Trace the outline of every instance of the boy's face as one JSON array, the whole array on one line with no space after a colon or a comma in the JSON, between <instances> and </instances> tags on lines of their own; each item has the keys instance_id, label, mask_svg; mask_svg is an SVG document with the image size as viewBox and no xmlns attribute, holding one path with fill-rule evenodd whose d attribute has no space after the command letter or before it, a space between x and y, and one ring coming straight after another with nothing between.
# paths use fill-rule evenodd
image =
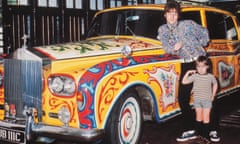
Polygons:
<instances>
[{"instance_id":1,"label":"boy's face","mask_svg":"<svg viewBox=\"0 0 240 144\"><path fill-rule=\"evenodd\" d=\"M166 22L169 24L175 24L177 22L178 18L178 14L176 10L177 9L172 8L174 9L171 9L164 14L166 15L164 15L166 19Z\"/></svg>"},{"instance_id":2,"label":"boy's face","mask_svg":"<svg viewBox=\"0 0 240 144\"><path fill-rule=\"evenodd\" d=\"M206 74L208 69L208 65L205 64L205 62L197 62L196 65L197 72L200 74Z\"/></svg>"}]
</instances>

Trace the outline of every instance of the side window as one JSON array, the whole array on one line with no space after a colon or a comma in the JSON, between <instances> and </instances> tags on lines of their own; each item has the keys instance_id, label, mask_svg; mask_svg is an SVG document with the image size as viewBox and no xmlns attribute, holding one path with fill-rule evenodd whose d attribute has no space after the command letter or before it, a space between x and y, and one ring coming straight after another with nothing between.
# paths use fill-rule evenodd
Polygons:
<instances>
[{"instance_id":1,"label":"side window","mask_svg":"<svg viewBox=\"0 0 240 144\"><path fill-rule=\"evenodd\" d=\"M237 36L237 32L233 22L233 19L229 16L227 16L225 17L226 23L227 29L226 27L227 33L227 39L232 40L237 40L238 39Z\"/></svg>"},{"instance_id":2,"label":"side window","mask_svg":"<svg viewBox=\"0 0 240 144\"><path fill-rule=\"evenodd\" d=\"M201 25L202 25L201 22L200 12L198 11L186 11L182 13L181 18L182 19L190 19Z\"/></svg>"},{"instance_id":3,"label":"side window","mask_svg":"<svg viewBox=\"0 0 240 144\"><path fill-rule=\"evenodd\" d=\"M226 33L224 17L222 14L214 12L206 12L207 25L209 32L211 40L212 39L226 39Z\"/></svg>"},{"instance_id":4,"label":"side window","mask_svg":"<svg viewBox=\"0 0 240 144\"><path fill-rule=\"evenodd\" d=\"M213 39L221 39L236 40L237 38L237 33L235 28L234 25L233 21L231 17L226 15L214 12L206 12L207 26L210 34L210 38Z\"/></svg>"}]
</instances>

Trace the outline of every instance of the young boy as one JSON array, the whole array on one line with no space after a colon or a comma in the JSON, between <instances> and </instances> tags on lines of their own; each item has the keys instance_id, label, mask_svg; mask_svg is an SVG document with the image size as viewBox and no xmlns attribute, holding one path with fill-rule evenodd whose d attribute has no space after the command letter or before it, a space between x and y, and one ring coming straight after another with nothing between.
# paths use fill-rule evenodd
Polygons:
<instances>
[{"instance_id":1,"label":"young boy","mask_svg":"<svg viewBox=\"0 0 240 144\"><path fill-rule=\"evenodd\" d=\"M191 70L187 71L183 78L182 83L185 84L193 83L193 87L192 91L193 95L193 102L196 114L196 129L198 133L204 137L208 138L209 134L210 113L212 107L212 103L215 97L218 87L217 81L215 77L210 73L209 72L210 67L210 63L209 59L205 56L199 56L197 60L196 61L196 70Z\"/></svg>"}]
</instances>

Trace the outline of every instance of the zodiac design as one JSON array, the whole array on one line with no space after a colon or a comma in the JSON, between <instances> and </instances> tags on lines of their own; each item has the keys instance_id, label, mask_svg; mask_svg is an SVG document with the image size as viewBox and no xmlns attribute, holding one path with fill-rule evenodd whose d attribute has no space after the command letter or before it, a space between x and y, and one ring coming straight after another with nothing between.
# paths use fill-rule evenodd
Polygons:
<instances>
[{"instance_id":1,"label":"zodiac design","mask_svg":"<svg viewBox=\"0 0 240 144\"><path fill-rule=\"evenodd\" d=\"M234 67L225 63L221 61L221 62L218 63L219 78L220 86L223 88L229 86L231 83L231 79L233 78L234 72Z\"/></svg>"},{"instance_id":2,"label":"zodiac design","mask_svg":"<svg viewBox=\"0 0 240 144\"><path fill-rule=\"evenodd\" d=\"M171 65L171 66L167 68L163 67L153 67L153 70L151 71L145 71L150 75L149 80L150 81L156 81L159 85L162 91L160 98L160 102L162 106L163 111L167 111L166 110L169 105L171 105L175 106L176 104L176 89L177 81L178 77L174 69L173 65Z\"/></svg>"}]
</instances>

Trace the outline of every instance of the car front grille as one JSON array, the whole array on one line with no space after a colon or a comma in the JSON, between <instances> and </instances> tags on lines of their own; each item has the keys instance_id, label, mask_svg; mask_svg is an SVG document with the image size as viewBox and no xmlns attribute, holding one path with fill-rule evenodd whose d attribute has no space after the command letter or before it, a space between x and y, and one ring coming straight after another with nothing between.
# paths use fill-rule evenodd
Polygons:
<instances>
[{"instance_id":1,"label":"car front grille","mask_svg":"<svg viewBox=\"0 0 240 144\"><path fill-rule=\"evenodd\" d=\"M42 61L27 60L5 59L4 62L4 90L5 100L8 104L9 105L13 104L14 105L16 110L16 114L15 117L23 118L24 116L24 109L33 107L37 109L40 119L42 110L41 104L42 102L42 94L41 96L42 88Z\"/></svg>"}]
</instances>

